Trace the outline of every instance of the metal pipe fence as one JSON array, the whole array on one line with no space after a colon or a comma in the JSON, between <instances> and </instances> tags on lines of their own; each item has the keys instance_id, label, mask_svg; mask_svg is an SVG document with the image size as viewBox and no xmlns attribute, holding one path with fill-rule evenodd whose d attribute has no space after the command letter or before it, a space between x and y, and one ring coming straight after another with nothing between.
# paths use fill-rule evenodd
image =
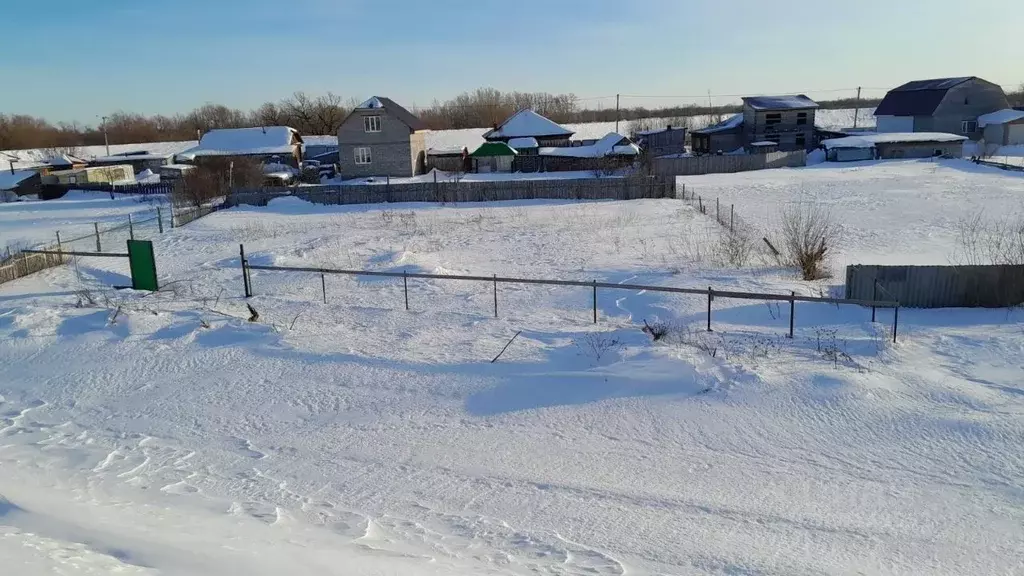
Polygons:
<instances>
[{"instance_id":1,"label":"metal pipe fence","mask_svg":"<svg viewBox=\"0 0 1024 576\"><path fill-rule=\"evenodd\" d=\"M494 310L497 318L498 302L497 284L542 285L592 288L593 294L593 322L598 323L597 290L627 290L702 296L708 298L707 319L708 331L712 331L712 303L715 298L788 302L790 306L790 320L788 337L792 339L794 331L795 303L800 302L842 305L854 305L872 308L872 321L875 317L874 308L894 308L893 339L895 343L898 326L898 310L900 305L898 301L802 296L792 293L788 294L779 294L726 290L716 290L710 286L706 289L600 282L596 280L589 281L507 277L501 276L447 275L413 272L392 272L311 267L293 267L250 264L245 256L244 246L240 244L240 258L242 269L244 294L246 298L253 297L254 291L251 270L314 273L322 275L333 274L337 275L398 278L402 278L406 310L408 310L408 279L485 282L494 284ZM326 288L324 287L324 299L326 302Z\"/></svg>"}]
</instances>

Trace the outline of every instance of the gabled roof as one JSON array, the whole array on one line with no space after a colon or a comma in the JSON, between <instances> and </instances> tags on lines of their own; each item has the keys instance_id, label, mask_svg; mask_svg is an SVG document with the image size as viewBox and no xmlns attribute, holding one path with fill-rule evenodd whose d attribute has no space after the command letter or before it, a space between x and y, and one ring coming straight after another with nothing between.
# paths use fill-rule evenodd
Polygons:
<instances>
[{"instance_id":1,"label":"gabled roof","mask_svg":"<svg viewBox=\"0 0 1024 576\"><path fill-rule=\"evenodd\" d=\"M266 127L215 129L203 134L198 145L179 154L183 158L193 158L203 156L269 155L274 154L291 155L294 149L293 141L301 145L302 140L297 130L286 126L268 126Z\"/></svg>"},{"instance_id":2,"label":"gabled roof","mask_svg":"<svg viewBox=\"0 0 1024 576\"><path fill-rule=\"evenodd\" d=\"M783 95L779 96L759 96L745 97L742 99L745 105L749 106L755 110L780 110L803 109L815 109L820 106L805 95Z\"/></svg>"},{"instance_id":3,"label":"gabled roof","mask_svg":"<svg viewBox=\"0 0 1024 576\"><path fill-rule=\"evenodd\" d=\"M956 77L947 78L911 81L889 91L878 107L875 112L876 116L931 116L945 96L948 90L970 80L975 77Z\"/></svg>"},{"instance_id":4,"label":"gabled roof","mask_svg":"<svg viewBox=\"0 0 1024 576\"><path fill-rule=\"evenodd\" d=\"M513 156L518 155L516 151L506 144L502 142L486 142L469 155L472 157L484 157L507 156Z\"/></svg>"},{"instance_id":5,"label":"gabled roof","mask_svg":"<svg viewBox=\"0 0 1024 576\"><path fill-rule=\"evenodd\" d=\"M15 170L13 175L10 170L2 170L0 173L0 191L11 190L15 188L24 181L34 176L38 176L38 172L30 170Z\"/></svg>"},{"instance_id":6,"label":"gabled roof","mask_svg":"<svg viewBox=\"0 0 1024 576\"><path fill-rule=\"evenodd\" d=\"M593 144L586 146L556 147L544 147L539 149L538 153L543 156L553 156L583 158L599 158L609 156L634 156L639 155L640 151L638 147L621 134L610 132Z\"/></svg>"},{"instance_id":7,"label":"gabled roof","mask_svg":"<svg viewBox=\"0 0 1024 576\"><path fill-rule=\"evenodd\" d=\"M87 164L85 160L69 154L58 154L47 159L42 162L49 166L63 166L81 164Z\"/></svg>"},{"instance_id":8,"label":"gabled roof","mask_svg":"<svg viewBox=\"0 0 1024 576\"><path fill-rule=\"evenodd\" d=\"M517 150L527 148L537 148L539 145L535 137L518 137L509 139L508 144L511 147Z\"/></svg>"},{"instance_id":9,"label":"gabled roof","mask_svg":"<svg viewBox=\"0 0 1024 576\"><path fill-rule=\"evenodd\" d=\"M373 96L356 107L355 110L379 109L383 109L393 116L408 127L413 131L427 130L428 126L423 121L406 109L389 98L377 96Z\"/></svg>"},{"instance_id":10,"label":"gabled roof","mask_svg":"<svg viewBox=\"0 0 1024 576\"><path fill-rule=\"evenodd\" d=\"M483 136L486 140L526 137L556 137L561 136L570 137L574 132L563 127L549 119L529 109L523 109L512 115L496 128L487 132Z\"/></svg>"},{"instance_id":11,"label":"gabled roof","mask_svg":"<svg viewBox=\"0 0 1024 576\"><path fill-rule=\"evenodd\" d=\"M737 130L742 126L744 118L742 114L736 114L715 125L705 128L691 131L691 133L700 134L711 134L729 131L732 130Z\"/></svg>"}]
</instances>

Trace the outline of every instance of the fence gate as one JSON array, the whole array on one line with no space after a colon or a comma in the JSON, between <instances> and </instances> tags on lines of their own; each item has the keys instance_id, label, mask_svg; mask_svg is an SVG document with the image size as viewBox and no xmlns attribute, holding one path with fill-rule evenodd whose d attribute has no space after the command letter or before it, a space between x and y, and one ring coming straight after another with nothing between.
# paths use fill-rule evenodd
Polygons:
<instances>
[{"instance_id":1,"label":"fence gate","mask_svg":"<svg viewBox=\"0 0 1024 576\"><path fill-rule=\"evenodd\" d=\"M128 253L96 252L52 250L23 250L22 253L43 255L48 258L55 257L61 261L70 256L120 258L129 258L133 289L152 291L159 290L152 242L147 240L127 240Z\"/></svg>"}]
</instances>

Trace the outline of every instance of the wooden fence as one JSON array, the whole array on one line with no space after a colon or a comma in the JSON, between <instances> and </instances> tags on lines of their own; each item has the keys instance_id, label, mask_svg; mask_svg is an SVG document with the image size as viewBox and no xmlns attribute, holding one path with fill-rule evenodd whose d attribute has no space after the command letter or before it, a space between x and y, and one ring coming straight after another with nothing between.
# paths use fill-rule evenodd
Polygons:
<instances>
[{"instance_id":1,"label":"wooden fence","mask_svg":"<svg viewBox=\"0 0 1024 576\"><path fill-rule=\"evenodd\" d=\"M675 198L675 179L644 176L539 180L523 179L499 181L435 181L416 183L391 184L386 181L379 184L312 186L236 190L226 198L226 206L246 205L263 206L275 198L291 196L316 204L367 204L405 202L432 202L447 203L550 199L573 200L628 200L646 198Z\"/></svg>"},{"instance_id":2,"label":"wooden fence","mask_svg":"<svg viewBox=\"0 0 1024 576\"><path fill-rule=\"evenodd\" d=\"M651 160L652 173L661 176L675 176L698 175L716 173L731 173L765 169L791 167L801 167L806 165L806 152L802 150L790 152L773 152L765 154L737 155L707 155L677 158L671 157L655 158Z\"/></svg>"},{"instance_id":3,"label":"wooden fence","mask_svg":"<svg viewBox=\"0 0 1024 576\"><path fill-rule=\"evenodd\" d=\"M899 301L901 306L920 308L966 307L1002 307L1015 306L1024 303L1024 265L928 266L888 266L855 265L846 267L846 298L871 298L882 297Z\"/></svg>"}]
</instances>

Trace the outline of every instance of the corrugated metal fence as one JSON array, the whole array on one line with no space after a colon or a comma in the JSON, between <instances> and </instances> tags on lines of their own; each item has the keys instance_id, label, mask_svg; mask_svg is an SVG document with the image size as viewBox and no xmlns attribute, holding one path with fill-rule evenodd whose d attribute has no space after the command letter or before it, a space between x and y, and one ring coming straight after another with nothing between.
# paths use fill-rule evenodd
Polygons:
<instances>
[{"instance_id":1,"label":"corrugated metal fence","mask_svg":"<svg viewBox=\"0 0 1024 576\"><path fill-rule=\"evenodd\" d=\"M696 175L716 173L731 173L774 168L795 167L801 167L806 165L806 151L800 150L791 152L773 152L765 154L737 155L708 155L678 158L653 158L651 164L653 173L662 176L677 176Z\"/></svg>"},{"instance_id":2,"label":"corrugated metal fence","mask_svg":"<svg viewBox=\"0 0 1024 576\"><path fill-rule=\"evenodd\" d=\"M273 199L285 196L292 196L317 204L368 204L402 202L435 202L446 203L548 199L581 200L627 200L645 198L675 198L675 179L644 176L622 178L615 177L601 178L538 180L523 179L500 181L445 181L393 184L388 183L355 185L308 186L285 188L272 188L236 190L226 200L226 206L244 205L263 206Z\"/></svg>"},{"instance_id":3,"label":"corrugated metal fence","mask_svg":"<svg viewBox=\"0 0 1024 576\"><path fill-rule=\"evenodd\" d=\"M883 298L899 301L901 306L920 308L966 307L1007 307L1024 303L1024 266L1016 265L936 266L887 266L856 265L846 267L846 298L859 299Z\"/></svg>"}]
</instances>

